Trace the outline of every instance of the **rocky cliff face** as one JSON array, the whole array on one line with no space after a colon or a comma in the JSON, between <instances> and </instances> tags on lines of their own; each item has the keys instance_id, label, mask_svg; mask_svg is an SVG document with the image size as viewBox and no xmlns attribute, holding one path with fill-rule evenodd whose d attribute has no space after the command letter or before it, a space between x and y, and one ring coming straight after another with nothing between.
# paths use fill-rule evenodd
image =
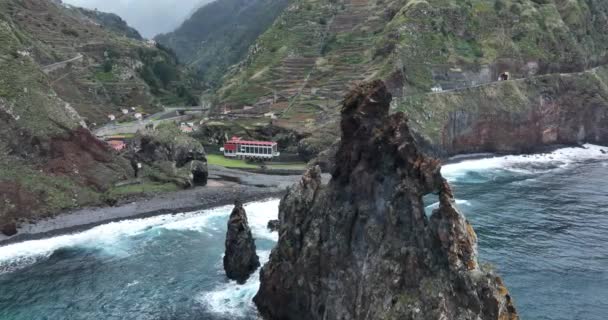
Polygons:
<instances>
[{"instance_id":1,"label":"rocky cliff face","mask_svg":"<svg viewBox=\"0 0 608 320\"><path fill-rule=\"evenodd\" d=\"M246 58L225 77L218 95L221 103L236 109L246 106L249 114L261 116L272 112L276 117L275 124L313 135L302 141L302 155L317 154L336 140L340 99L357 80L383 79L394 97L420 102L421 110L406 109L414 124L414 129L430 142L431 147L443 155L472 151L490 151L513 152L544 144L537 131L554 130L543 125L531 135L525 128L537 122L553 122L553 116L541 111L522 114L502 111L503 107L516 108L505 103L485 103L488 109L478 118L475 108L485 102L476 102L472 105L457 103L454 108L426 103L443 90L463 91L457 97L470 102L481 91L491 99L493 94L517 99L525 95L529 109L533 109L547 89L553 95L561 90L557 81L538 90L538 86L519 86L521 92L493 86L501 74L508 73L510 79L541 79L548 75L559 77L561 73L576 73L606 64L608 8L608 2L597 0L572 1L552 0L541 1L529 0L463 1L441 0L416 1L398 0L381 1L367 0L309 1L305 0L292 3L266 32L259 37ZM561 99L560 104L573 111L581 105L587 110L597 108L588 104L586 89L580 86L570 87L568 95L581 96L583 99ZM445 139L426 135L426 131L444 127ZM474 141L481 131L485 142ZM589 138L590 127L585 123L585 136ZM548 137L557 142L574 140ZM447 121L443 112L454 112ZM485 133L491 127L498 128L497 132ZM500 122L491 119L495 115Z\"/></svg>"},{"instance_id":2,"label":"rocky cliff face","mask_svg":"<svg viewBox=\"0 0 608 320\"><path fill-rule=\"evenodd\" d=\"M182 187L203 186L207 184L208 171L206 154L203 146L196 140L188 136L183 134L175 126L162 126L156 129L141 131L138 133L137 138L139 145L129 152L126 156L131 159L133 163L139 162L145 165L140 176L146 176L153 181L162 182L172 182Z\"/></svg>"},{"instance_id":3,"label":"rocky cliff face","mask_svg":"<svg viewBox=\"0 0 608 320\"><path fill-rule=\"evenodd\" d=\"M260 266L259 257L257 256L255 242L249 226L246 213L241 203L237 201L228 221L228 226L225 244L226 249L223 261L225 271L228 278L235 280L240 284L245 283L251 274Z\"/></svg>"},{"instance_id":4,"label":"rocky cliff face","mask_svg":"<svg viewBox=\"0 0 608 320\"><path fill-rule=\"evenodd\" d=\"M463 90L402 98L395 104L396 108L410 114L413 120L412 127L430 142L431 148L438 154L446 156L464 153L488 152L518 153L535 151L545 146L556 145L573 145L585 143L608 145L608 89L605 84L608 79L608 67L599 67L588 71L579 73L547 75L518 80L509 81Z\"/></svg>"},{"instance_id":5,"label":"rocky cliff face","mask_svg":"<svg viewBox=\"0 0 608 320\"><path fill-rule=\"evenodd\" d=\"M262 315L267 319L518 319L517 313L507 290L498 276L480 269L477 259L477 239L472 227L458 211L449 185L441 176L439 162L422 154L410 132L406 117L400 113L389 116L390 95L382 82L378 81L360 86L347 96L343 104L341 125L342 137L336 157L337 166L328 185L322 186L319 167L308 170L300 182L282 200L280 206L280 238L261 274L261 287L254 300ZM440 205L429 218L425 214L422 196L431 193L438 194Z\"/></svg>"}]
</instances>

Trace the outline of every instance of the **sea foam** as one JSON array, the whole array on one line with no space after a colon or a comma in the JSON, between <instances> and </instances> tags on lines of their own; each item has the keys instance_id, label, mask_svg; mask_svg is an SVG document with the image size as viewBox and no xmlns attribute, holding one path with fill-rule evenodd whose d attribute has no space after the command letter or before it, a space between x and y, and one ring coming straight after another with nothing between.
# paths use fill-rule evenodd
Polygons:
<instances>
[{"instance_id":1,"label":"sea foam","mask_svg":"<svg viewBox=\"0 0 608 320\"><path fill-rule=\"evenodd\" d=\"M248 281L242 285L237 284L236 281L228 281L220 285L208 292L201 292L195 299L204 306L209 312L222 315L232 319L239 318L244 318L255 309L252 300L259 288L259 274L260 268L255 273L251 275ZM280 200L274 199L266 201L249 203L245 205L249 223L254 238L269 240L274 242L278 241L278 232L270 232L267 228L268 221L278 218L278 209ZM262 265L269 261L270 250L258 250L257 253L260 259ZM224 275L220 264L218 267L218 274Z\"/></svg>"},{"instance_id":2,"label":"sea foam","mask_svg":"<svg viewBox=\"0 0 608 320\"><path fill-rule=\"evenodd\" d=\"M196 297L196 300L206 308L209 312L228 317L232 319L244 318L251 314L255 307L252 301L260 286L259 276L260 268L250 276L249 280L245 284L240 285L235 281L229 281L216 287L211 291L207 292L203 292ZM263 266L267 262L268 262L271 250L258 250L257 253Z\"/></svg>"},{"instance_id":3,"label":"sea foam","mask_svg":"<svg viewBox=\"0 0 608 320\"><path fill-rule=\"evenodd\" d=\"M566 167L572 164L584 161L598 159L608 159L608 148L590 144L586 144L581 147L573 147L558 149L549 153L525 155L514 155L468 160L456 163L444 165L442 169L442 174L449 180L456 180L472 172L488 171L497 169L511 171L517 173L538 173Z\"/></svg>"},{"instance_id":4,"label":"sea foam","mask_svg":"<svg viewBox=\"0 0 608 320\"><path fill-rule=\"evenodd\" d=\"M75 247L100 249L110 254L120 255L129 253L129 243L128 238L159 229L176 230L190 230L199 232L218 231L218 223L211 223L217 219L227 219L233 206L223 206L217 208L173 215L164 215L140 219L128 220L101 225L82 232L54 237L46 239L28 241L0 247L0 273L11 272L50 257L56 250ZM277 241L278 235L269 232L266 228L268 221L277 217L279 200L273 199L248 204L244 207L249 210L250 225L256 237Z\"/></svg>"}]
</instances>

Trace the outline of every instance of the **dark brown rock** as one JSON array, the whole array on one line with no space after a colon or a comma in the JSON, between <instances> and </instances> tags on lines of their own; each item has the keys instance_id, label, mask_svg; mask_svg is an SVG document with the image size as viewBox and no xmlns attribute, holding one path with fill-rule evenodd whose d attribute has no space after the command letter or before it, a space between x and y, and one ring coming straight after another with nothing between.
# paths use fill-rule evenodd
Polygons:
<instances>
[{"instance_id":1,"label":"dark brown rock","mask_svg":"<svg viewBox=\"0 0 608 320\"><path fill-rule=\"evenodd\" d=\"M259 259L256 253L256 249L255 242L250 229L245 211L241 203L237 201L229 219L225 245L226 249L223 262L227 277L236 281L241 284L246 282L249 277L260 265Z\"/></svg>"},{"instance_id":2,"label":"dark brown rock","mask_svg":"<svg viewBox=\"0 0 608 320\"><path fill-rule=\"evenodd\" d=\"M15 235L18 233L17 226L14 222L9 223L5 224L0 228L0 232L6 236L10 237Z\"/></svg>"},{"instance_id":3,"label":"dark brown rock","mask_svg":"<svg viewBox=\"0 0 608 320\"><path fill-rule=\"evenodd\" d=\"M268 222L267 227L270 231L274 232L279 230L280 225L280 221L278 220L272 220Z\"/></svg>"},{"instance_id":4,"label":"dark brown rock","mask_svg":"<svg viewBox=\"0 0 608 320\"><path fill-rule=\"evenodd\" d=\"M265 319L323 320L396 319L519 319L508 292L498 276L481 270L477 261L477 239L473 228L458 211L449 185L441 175L439 161L427 157L420 152L408 126L406 117L400 113L389 116L390 95L381 80L359 86L345 98L341 122L342 138L336 156L336 164L329 185L322 185L320 167L307 170L300 181L281 201L279 213L281 232L278 244L271 253L270 260L261 271L261 286L253 301ZM423 196L431 193L439 195L440 204L429 219L425 214Z\"/></svg>"}]
</instances>

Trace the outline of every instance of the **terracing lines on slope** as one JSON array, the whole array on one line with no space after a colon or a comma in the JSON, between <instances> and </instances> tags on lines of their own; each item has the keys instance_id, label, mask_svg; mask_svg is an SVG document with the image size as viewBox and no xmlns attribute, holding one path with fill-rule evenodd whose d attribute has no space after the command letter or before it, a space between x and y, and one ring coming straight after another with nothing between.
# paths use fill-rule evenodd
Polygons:
<instances>
[{"instance_id":1,"label":"terracing lines on slope","mask_svg":"<svg viewBox=\"0 0 608 320\"><path fill-rule=\"evenodd\" d=\"M416 1L398 0L348 0L340 1L295 0L269 30L259 38L246 59L225 77L224 84L219 91L219 111L230 110L233 117L243 119L270 116L277 125L314 135L305 142L311 151L328 144L325 138L336 133L339 100L348 88L359 80L384 79L391 94L398 98L415 99L437 91L468 88L496 83L501 75L508 73L510 79L537 79L546 75L558 76L562 73L577 73L607 63L608 37L605 28L608 22L608 2L592 0L583 2L561 1L506 0L494 1L477 0L463 1L441 0ZM412 118L417 125L434 127L444 125L434 116L447 110L432 110L429 104L423 105L430 110L411 113ZM531 98L526 102L531 106L537 103L543 94L532 87L521 89ZM439 148L438 140L422 131L422 135ZM497 91L508 89L508 85L496 85ZM518 150L508 146L501 151Z\"/></svg>"},{"instance_id":2,"label":"terracing lines on slope","mask_svg":"<svg viewBox=\"0 0 608 320\"><path fill-rule=\"evenodd\" d=\"M160 110L160 104L171 105L198 104L190 93L191 87L172 53L154 45L141 41L139 37L128 37L129 30L121 31L127 25L117 27L112 25L105 27L100 19L109 17L117 21L123 21L117 16L62 5L52 1L28 0L2 0L0 3L4 9L5 18L12 20L19 32L19 37L24 49L20 51L37 62L48 76L51 87L63 100L69 103L84 118L88 125L99 124L109 121L108 115L116 113L122 108L136 107L141 112L151 113Z\"/></svg>"},{"instance_id":3,"label":"terracing lines on slope","mask_svg":"<svg viewBox=\"0 0 608 320\"><path fill-rule=\"evenodd\" d=\"M348 0L343 2L330 3L306 1L301 1L293 3L267 33L261 36L248 58L241 66L245 71L223 87L221 92L228 104L237 107L248 104L254 107L250 114L282 114L276 124L301 131L307 131L301 124L312 126L323 122L323 115L335 115L339 102L351 83L373 76L373 72L366 63L373 43L371 38L374 31L382 27L381 11L371 0Z\"/></svg>"}]
</instances>

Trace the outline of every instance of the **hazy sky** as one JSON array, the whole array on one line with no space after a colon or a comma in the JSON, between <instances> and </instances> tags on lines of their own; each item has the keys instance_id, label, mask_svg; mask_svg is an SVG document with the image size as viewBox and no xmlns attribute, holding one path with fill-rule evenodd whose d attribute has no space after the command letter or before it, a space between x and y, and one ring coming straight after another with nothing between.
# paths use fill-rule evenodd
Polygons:
<instances>
[{"instance_id":1,"label":"hazy sky","mask_svg":"<svg viewBox=\"0 0 608 320\"><path fill-rule=\"evenodd\" d=\"M160 33L168 32L173 30L177 27L192 13L194 9L213 0L62 0L66 3L82 7L115 13L119 15L133 27L134 27L145 37L150 38Z\"/></svg>"}]
</instances>

